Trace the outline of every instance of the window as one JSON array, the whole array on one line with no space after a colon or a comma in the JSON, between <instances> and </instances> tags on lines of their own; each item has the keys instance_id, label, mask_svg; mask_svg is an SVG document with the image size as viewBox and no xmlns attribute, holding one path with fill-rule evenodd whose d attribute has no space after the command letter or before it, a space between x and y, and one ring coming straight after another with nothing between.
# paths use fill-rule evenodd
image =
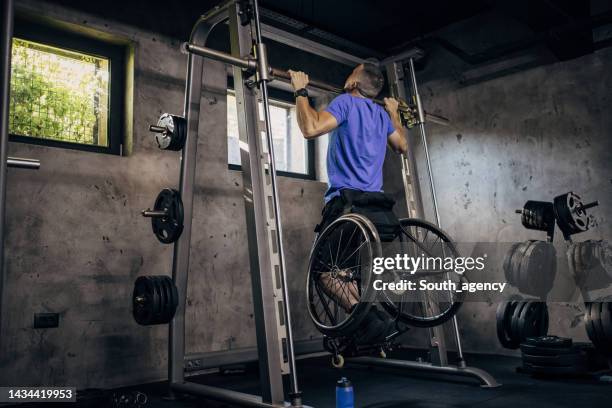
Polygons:
<instances>
[{"instance_id":1,"label":"window","mask_svg":"<svg viewBox=\"0 0 612 408\"><path fill-rule=\"evenodd\" d=\"M12 136L11 140L112 153L120 153L122 125L122 70L122 50L110 45L46 27L18 22L15 27L11 66L11 85L9 130Z\"/></svg>"},{"instance_id":2,"label":"window","mask_svg":"<svg viewBox=\"0 0 612 408\"><path fill-rule=\"evenodd\" d=\"M302 135L297 123L295 105L275 99L270 99L270 115L274 148L276 169L279 174L301 178L314 179L314 153L313 142L305 139ZM241 163L239 141L238 125L235 96L233 91L228 91L227 99L228 141L228 163L230 168L239 169ZM259 107L261 117L263 117L263 108L260 102Z\"/></svg>"}]
</instances>

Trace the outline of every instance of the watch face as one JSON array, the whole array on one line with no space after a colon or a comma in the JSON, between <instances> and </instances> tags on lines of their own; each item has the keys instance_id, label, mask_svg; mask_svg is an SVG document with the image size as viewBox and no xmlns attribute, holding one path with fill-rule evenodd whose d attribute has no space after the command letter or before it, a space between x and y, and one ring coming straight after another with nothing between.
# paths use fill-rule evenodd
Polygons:
<instances>
[{"instance_id":1,"label":"watch face","mask_svg":"<svg viewBox=\"0 0 612 408\"><path fill-rule=\"evenodd\" d=\"M158 121L157 126L162 127L167 130L162 133L156 133L155 135L158 146L162 149L166 149L170 144L175 127L174 119L172 115L166 113L162 115Z\"/></svg>"}]
</instances>

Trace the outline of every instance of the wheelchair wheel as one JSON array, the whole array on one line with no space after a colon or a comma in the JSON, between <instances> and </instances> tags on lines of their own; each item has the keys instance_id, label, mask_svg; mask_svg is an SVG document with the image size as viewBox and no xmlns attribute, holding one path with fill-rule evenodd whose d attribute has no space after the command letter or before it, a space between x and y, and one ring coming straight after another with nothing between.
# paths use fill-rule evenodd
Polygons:
<instances>
[{"instance_id":1,"label":"wheelchair wheel","mask_svg":"<svg viewBox=\"0 0 612 408\"><path fill-rule=\"evenodd\" d=\"M349 214L336 219L319 235L312 249L309 262L307 282L307 294L309 314L317 329L322 333L332 338L351 335L356 330L371 306L374 296L371 283L373 259L381 254L380 242L377 231L365 217L353 214ZM351 306L356 298L360 301Z\"/></svg>"},{"instance_id":2,"label":"wheelchair wheel","mask_svg":"<svg viewBox=\"0 0 612 408\"><path fill-rule=\"evenodd\" d=\"M393 317L406 324L417 327L433 327L441 324L452 318L459 310L463 297L463 292L459 293L447 291L380 291L381 302L385 310ZM384 250L391 249L392 254L406 253L411 257L440 257L444 259L450 257L455 258L461 256L448 235L433 224L419 219L400 219L401 227L397 237L392 246ZM429 268L412 274L404 271L386 272L381 276L386 282L404 280L414 281L418 287L420 281L425 280L428 284L450 280L459 285L467 280L466 276L441 268L437 270Z\"/></svg>"}]
</instances>

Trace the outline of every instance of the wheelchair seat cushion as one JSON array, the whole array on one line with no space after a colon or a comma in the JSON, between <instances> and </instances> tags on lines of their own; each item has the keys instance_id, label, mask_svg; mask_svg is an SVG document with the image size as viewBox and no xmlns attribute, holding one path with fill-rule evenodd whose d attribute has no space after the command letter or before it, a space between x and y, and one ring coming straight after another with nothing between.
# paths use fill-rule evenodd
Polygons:
<instances>
[{"instance_id":1,"label":"wheelchair seat cushion","mask_svg":"<svg viewBox=\"0 0 612 408\"><path fill-rule=\"evenodd\" d=\"M392 241L396 237L400 227L399 220L393 212L393 207L396 201L388 195L381 192L364 192L356 190L344 189L341 192L341 196L344 203L344 213L355 213L360 214L368 218L376 227L382 242Z\"/></svg>"},{"instance_id":2,"label":"wheelchair seat cushion","mask_svg":"<svg viewBox=\"0 0 612 408\"><path fill-rule=\"evenodd\" d=\"M366 192L350 189L342 189L340 196L335 197L327 203L323 210L321 223L315 228L315 232L322 232L326 227L343 214L352 213L360 214L368 218L376 227L382 242L391 241L396 237L400 227L399 221L392 209L396 201L388 195L381 192Z\"/></svg>"}]
</instances>

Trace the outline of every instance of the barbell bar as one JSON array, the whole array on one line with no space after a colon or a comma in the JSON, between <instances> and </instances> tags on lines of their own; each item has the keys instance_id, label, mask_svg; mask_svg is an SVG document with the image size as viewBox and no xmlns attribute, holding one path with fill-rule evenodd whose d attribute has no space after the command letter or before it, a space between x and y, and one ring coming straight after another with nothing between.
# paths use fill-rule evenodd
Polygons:
<instances>
[{"instance_id":1,"label":"barbell bar","mask_svg":"<svg viewBox=\"0 0 612 408\"><path fill-rule=\"evenodd\" d=\"M226 63L239 67L245 70L255 72L257 69L257 60L252 58L240 58L220 51L186 42L181 45L182 52L189 53ZM410 128L418 123L418 114L415 106L410 105L406 101L400 100L399 111L405 124ZM345 93L343 89L323 81L315 79L309 79L309 86L319 90L336 94L340 94ZM285 82L290 82L291 77L288 71L272 67L268 68L268 78ZM447 118L425 112L425 120L441 125L448 126L450 121ZM384 101L380 99L372 99L376 103L384 107Z\"/></svg>"}]
</instances>

